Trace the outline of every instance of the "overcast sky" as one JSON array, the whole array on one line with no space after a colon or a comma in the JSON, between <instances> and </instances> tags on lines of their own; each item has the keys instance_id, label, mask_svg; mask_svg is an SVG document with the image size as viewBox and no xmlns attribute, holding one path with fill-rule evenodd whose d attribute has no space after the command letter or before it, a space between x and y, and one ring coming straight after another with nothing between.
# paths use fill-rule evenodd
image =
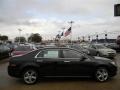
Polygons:
<instances>
[{"instance_id":1,"label":"overcast sky","mask_svg":"<svg viewBox=\"0 0 120 90\"><path fill-rule=\"evenodd\" d=\"M77 38L78 36L80 37L84 35L91 35L97 33L101 33L107 31L107 32L114 31L120 31L120 17L114 17L114 4L120 2L119 0L0 0L0 34L8 35L11 39L19 35L18 28L22 29L22 35L26 35L28 33L29 36L32 33L39 33L46 38L53 38L59 32L57 31L62 31L61 27L69 28L70 25L69 25L68 21L74 21L72 33L73 38ZM115 35L111 35L108 37L112 38L116 38L117 36Z\"/></svg>"}]
</instances>

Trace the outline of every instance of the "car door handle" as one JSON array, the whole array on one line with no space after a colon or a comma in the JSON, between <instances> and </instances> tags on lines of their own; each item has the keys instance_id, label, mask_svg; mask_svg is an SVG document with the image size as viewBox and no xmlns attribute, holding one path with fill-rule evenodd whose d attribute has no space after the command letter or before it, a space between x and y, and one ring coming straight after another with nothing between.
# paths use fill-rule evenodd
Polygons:
<instances>
[{"instance_id":1,"label":"car door handle","mask_svg":"<svg viewBox=\"0 0 120 90\"><path fill-rule=\"evenodd\" d=\"M70 61L63 61L66 63L72 62Z\"/></svg>"},{"instance_id":2,"label":"car door handle","mask_svg":"<svg viewBox=\"0 0 120 90\"><path fill-rule=\"evenodd\" d=\"M37 62L43 62L43 60L37 60Z\"/></svg>"}]
</instances>

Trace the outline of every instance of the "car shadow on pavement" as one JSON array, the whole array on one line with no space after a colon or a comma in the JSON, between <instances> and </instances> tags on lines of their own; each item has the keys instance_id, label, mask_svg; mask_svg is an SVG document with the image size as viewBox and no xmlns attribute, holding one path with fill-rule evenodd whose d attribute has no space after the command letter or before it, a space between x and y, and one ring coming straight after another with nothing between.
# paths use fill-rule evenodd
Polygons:
<instances>
[{"instance_id":1,"label":"car shadow on pavement","mask_svg":"<svg viewBox=\"0 0 120 90\"><path fill-rule=\"evenodd\" d=\"M83 83L83 82L88 84L89 83L101 83L99 82L92 78L82 78L80 77L78 78L69 77L65 78L67 77L63 78L65 77L60 78L62 77L56 78L57 77L53 77L51 78L42 78L38 80L37 84L43 83L41 84L46 83L71 83L76 82L74 83L80 82L78 83ZM22 85L24 85L25 84L22 79L18 79L15 81ZM103 82L102 83L106 83L110 81L114 81L114 80L112 77L111 79L107 80L109 81Z\"/></svg>"}]
</instances>

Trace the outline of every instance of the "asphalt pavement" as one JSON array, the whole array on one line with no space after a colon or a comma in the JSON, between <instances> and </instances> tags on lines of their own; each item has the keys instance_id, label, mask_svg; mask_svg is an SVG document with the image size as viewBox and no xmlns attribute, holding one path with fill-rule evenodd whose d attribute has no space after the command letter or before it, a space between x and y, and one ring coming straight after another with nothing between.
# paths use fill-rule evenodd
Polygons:
<instances>
[{"instance_id":1,"label":"asphalt pavement","mask_svg":"<svg viewBox=\"0 0 120 90\"><path fill-rule=\"evenodd\" d=\"M8 59L6 59L1 61L0 62L0 90L120 90L120 69L119 70L117 76L116 76L112 79L108 81L103 83L97 82L95 80L86 78L52 78L40 79L40 81L34 85L27 85L23 83L21 79L11 78L13 77L8 76L7 71L8 61L7 63ZM120 54L117 54L116 59L115 57L115 61L116 61L119 68L120 68L120 58Z\"/></svg>"}]
</instances>

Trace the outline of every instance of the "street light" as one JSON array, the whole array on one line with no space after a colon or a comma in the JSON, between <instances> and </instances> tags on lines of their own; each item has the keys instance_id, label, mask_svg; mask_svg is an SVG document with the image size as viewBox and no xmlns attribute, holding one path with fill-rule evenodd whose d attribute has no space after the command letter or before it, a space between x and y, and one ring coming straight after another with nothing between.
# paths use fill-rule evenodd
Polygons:
<instances>
[{"instance_id":1,"label":"street light","mask_svg":"<svg viewBox=\"0 0 120 90\"><path fill-rule=\"evenodd\" d=\"M26 35L27 39L26 39L28 43L28 39L29 33L26 33Z\"/></svg>"},{"instance_id":2,"label":"street light","mask_svg":"<svg viewBox=\"0 0 120 90\"><path fill-rule=\"evenodd\" d=\"M20 29L18 29L19 33L19 45L21 41L20 38L21 40L21 34L22 30Z\"/></svg>"}]
</instances>

